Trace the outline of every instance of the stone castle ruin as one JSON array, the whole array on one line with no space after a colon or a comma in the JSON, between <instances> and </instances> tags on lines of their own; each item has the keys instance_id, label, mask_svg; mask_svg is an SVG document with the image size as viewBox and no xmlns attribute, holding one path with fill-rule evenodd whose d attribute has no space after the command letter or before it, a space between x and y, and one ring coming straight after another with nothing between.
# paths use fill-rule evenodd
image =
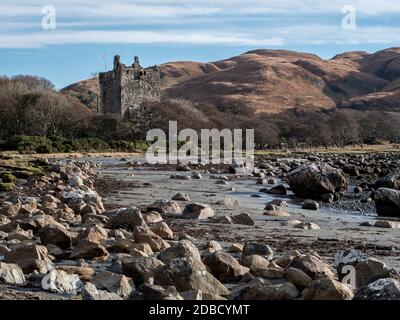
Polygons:
<instances>
[{"instance_id":1,"label":"stone castle ruin","mask_svg":"<svg viewBox=\"0 0 400 320\"><path fill-rule=\"evenodd\" d=\"M126 66L120 62L120 58L118 55L114 57L114 65L113 70L99 74L100 93L99 110L101 114L114 116L120 118L124 118L140 107L145 102L160 102L161 98L161 77L160 70L157 66L146 68L142 68L139 62L139 58L135 56L133 66Z\"/></svg>"}]
</instances>

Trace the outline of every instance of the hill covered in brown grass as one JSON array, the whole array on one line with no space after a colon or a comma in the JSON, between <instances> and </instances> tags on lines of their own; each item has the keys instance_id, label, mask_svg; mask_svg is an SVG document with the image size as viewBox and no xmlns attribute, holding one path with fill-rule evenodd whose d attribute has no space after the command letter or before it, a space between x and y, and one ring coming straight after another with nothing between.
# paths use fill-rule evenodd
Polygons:
<instances>
[{"instance_id":1,"label":"hill covered in brown grass","mask_svg":"<svg viewBox=\"0 0 400 320\"><path fill-rule=\"evenodd\" d=\"M220 111L238 113L242 110L249 108L257 112L275 113L294 108L303 110L328 109L337 107L382 109L399 107L400 87L400 48L391 48L371 54L364 52L347 52L326 60L312 54L281 50L254 50L225 60L207 63L183 61L160 64L164 98L178 98L215 108ZM98 90L97 79L90 79L72 85L62 90L72 92L93 103Z\"/></svg>"}]
</instances>

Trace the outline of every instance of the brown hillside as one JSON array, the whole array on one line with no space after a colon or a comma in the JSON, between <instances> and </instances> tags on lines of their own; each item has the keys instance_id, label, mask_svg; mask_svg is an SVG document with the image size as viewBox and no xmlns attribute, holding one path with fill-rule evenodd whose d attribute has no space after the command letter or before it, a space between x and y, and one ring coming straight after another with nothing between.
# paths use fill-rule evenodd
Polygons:
<instances>
[{"instance_id":1,"label":"brown hillside","mask_svg":"<svg viewBox=\"0 0 400 320\"><path fill-rule=\"evenodd\" d=\"M160 65L162 76L162 84L165 97L181 98L229 112L240 112L240 108L248 107L260 112L274 113L293 108L308 110L312 109L341 107L371 107L375 108L396 107L400 90L400 48L391 48L371 54L357 51L340 54L329 60L322 59L312 54L281 50L255 50L225 60L209 63L185 62L172 62ZM87 80L62 89L82 94L86 97L88 92L98 92L97 80Z\"/></svg>"}]
</instances>

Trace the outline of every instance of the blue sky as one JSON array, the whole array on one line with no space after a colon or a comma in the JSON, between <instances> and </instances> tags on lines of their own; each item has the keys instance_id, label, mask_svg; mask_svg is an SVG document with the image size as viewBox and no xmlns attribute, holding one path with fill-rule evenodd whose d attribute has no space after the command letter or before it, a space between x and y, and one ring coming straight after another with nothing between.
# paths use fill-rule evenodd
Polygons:
<instances>
[{"instance_id":1,"label":"blue sky","mask_svg":"<svg viewBox=\"0 0 400 320\"><path fill-rule=\"evenodd\" d=\"M326 59L344 51L361 50L372 52L389 47L400 46L400 0L336 0L281 0L277 1L263 0L118 0L109 1L89 0L20 0L16 1L0 0L0 75L32 74L48 78L59 88L83 79L112 65L113 56L120 53L123 63L131 63L134 55L139 55L143 66L152 65L176 60L215 61L258 48L285 49L316 53ZM43 6L54 6L56 17L56 30L47 30L42 27ZM342 20L347 14L342 11L344 6L352 6L355 10L355 29L342 28Z\"/></svg>"}]
</instances>

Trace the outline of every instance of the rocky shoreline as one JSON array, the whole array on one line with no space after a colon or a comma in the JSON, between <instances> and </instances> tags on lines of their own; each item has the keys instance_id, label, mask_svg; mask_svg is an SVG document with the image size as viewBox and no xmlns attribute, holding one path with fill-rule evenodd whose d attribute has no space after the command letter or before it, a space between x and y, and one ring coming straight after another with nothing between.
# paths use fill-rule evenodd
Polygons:
<instances>
[{"instance_id":1,"label":"rocky shoreline","mask_svg":"<svg viewBox=\"0 0 400 320\"><path fill-rule=\"evenodd\" d=\"M257 155L255 171L251 172L240 166L215 166L198 163L187 166L148 166L136 157L103 162L99 159L64 160L40 163L42 172L18 179L10 172L0 171L2 183L13 183L12 190L0 193L0 299L63 299L118 300L126 299L183 300L317 299L400 299L399 248L400 178L398 174L400 155L396 153L363 154L290 155L289 159ZM350 266L354 272L354 280L345 278Z\"/></svg>"}]
</instances>

